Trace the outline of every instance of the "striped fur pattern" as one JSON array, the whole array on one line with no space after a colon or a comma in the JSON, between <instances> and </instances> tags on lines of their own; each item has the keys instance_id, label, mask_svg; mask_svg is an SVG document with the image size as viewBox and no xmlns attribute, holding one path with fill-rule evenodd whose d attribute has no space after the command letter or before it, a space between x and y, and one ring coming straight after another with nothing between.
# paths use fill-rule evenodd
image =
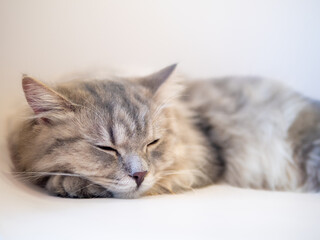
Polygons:
<instances>
[{"instance_id":1,"label":"striped fur pattern","mask_svg":"<svg viewBox=\"0 0 320 240\"><path fill-rule=\"evenodd\" d=\"M253 78L230 78L201 81L188 81L172 76L175 64L149 76L137 78L113 78L102 80L91 80L71 81L51 87L27 76L23 77L23 88L28 102L31 108L26 119L10 134L9 143L16 174L22 178L45 188L53 195L78 198L99 197L134 198L146 195L180 192L218 182L225 182L235 186L279 190L320 191L320 117L319 104L311 101L290 90L277 84ZM147 172L143 182L139 187L132 176L133 172Z\"/></svg>"}]
</instances>

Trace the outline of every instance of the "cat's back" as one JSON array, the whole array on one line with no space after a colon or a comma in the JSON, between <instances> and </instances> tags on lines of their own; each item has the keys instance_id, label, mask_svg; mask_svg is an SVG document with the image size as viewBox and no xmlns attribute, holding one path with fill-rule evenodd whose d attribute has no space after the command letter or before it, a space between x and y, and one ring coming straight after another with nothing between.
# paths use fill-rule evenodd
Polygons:
<instances>
[{"instance_id":1,"label":"cat's back","mask_svg":"<svg viewBox=\"0 0 320 240\"><path fill-rule=\"evenodd\" d=\"M309 103L304 97L278 83L253 77L224 78L190 82L185 92L184 101L194 112L195 121L199 128L215 146L219 146L221 157L226 161L226 170L223 178L229 183L237 186L258 188L279 189L296 189L302 184L303 176L294 155L294 150L289 139L289 130L301 112Z\"/></svg>"},{"instance_id":2,"label":"cat's back","mask_svg":"<svg viewBox=\"0 0 320 240\"><path fill-rule=\"evenodd\" d=\"M273 81L256 77L227 77L221 78L189 81L184 95L187 102L195 107L199 107L211 109L223 113L234 114L250 110L250 108L255 108L255 111L264 108L265 111L267 107L277 106L279 107L297 102L303 102L305 101L301 95L278 82Z\"/></svg>"}]
</instances>

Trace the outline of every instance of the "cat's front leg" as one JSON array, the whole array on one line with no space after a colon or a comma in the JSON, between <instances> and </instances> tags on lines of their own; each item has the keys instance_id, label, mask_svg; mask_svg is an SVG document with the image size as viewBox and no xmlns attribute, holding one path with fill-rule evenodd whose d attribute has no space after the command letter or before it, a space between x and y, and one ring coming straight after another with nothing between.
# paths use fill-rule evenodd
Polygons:
<instances>
[{"instance_id":1,"label":"cat's front leg","mask_svg":"<svg viewBox=\"0 0 320 240\"><path fill-rule=\"evenodd\" d=\"M108 197L112 197L112 194L104 188L85 179L78 177L56 175L58 176L51 176L47 182L45 188L53 195L62 197L77 198L91 198Z\"/></svg>"}]
</instances>

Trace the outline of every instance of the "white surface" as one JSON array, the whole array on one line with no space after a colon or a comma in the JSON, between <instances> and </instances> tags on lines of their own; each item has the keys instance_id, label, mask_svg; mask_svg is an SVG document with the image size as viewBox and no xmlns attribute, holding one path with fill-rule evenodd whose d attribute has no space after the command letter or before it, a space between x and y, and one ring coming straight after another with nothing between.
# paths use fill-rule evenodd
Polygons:
<instances>
[{"instance_id":1,"label":"white surface","mask_svg":"<svg viewBox=\"0 0 320 240\"><path fill-rule=\"evenodd\" d=\"M0 139L0 239L183 239L320 239L320 195L272 192L237 189L225 186L214 186L181 195L162 196L132 200L105 199L85 200L60 199L47 196L10 179L8 154L5 144L6 120L18 102L24 102L20 83L21 73L27 73L47 81L54 81L74 72L115 67L138 73L141 69L156 69L178 61L180 71L190 75L202 77L222 75L249 74L261 75L281 80L307 95L319 98L320 63L320 1L280 1L276 0L262 1L235 0L217 1L84 1L0 0Z\"/></svg>"}]
</instances>

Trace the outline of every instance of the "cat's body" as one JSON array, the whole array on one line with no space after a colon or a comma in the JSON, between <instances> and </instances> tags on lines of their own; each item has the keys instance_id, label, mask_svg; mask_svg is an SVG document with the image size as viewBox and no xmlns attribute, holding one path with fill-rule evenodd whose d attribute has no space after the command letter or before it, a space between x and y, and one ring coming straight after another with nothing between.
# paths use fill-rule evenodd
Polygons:
<instances>
[{"instance_id":1,"label":"cat's body","mask_svg":"<svg viewBox=\"0 0 320 240\"><path fill-rule=\"evenodd\" d=\"M213 145L217 147L221 156L225 163L225 170L222 178L226 182L235 186L279 190L319 190L320 170L319 161L320 157L319 152L314 156L319 160L311 160L312 151L320 151L320 105L305 98L285 87L273 82L256 78L238 78L217 79L204 82L195 82L189 86L187 103L195 112L200 127ZM319 163L312 166L316 161Z\"/></svg>"},{"instance_id":2,"label":"cat's body","mask_svg":"<svg viewBox=\"0 0 320 240\"><path fill-rule=\"evenodd\" d=\"M43 186L53 194L70 197L112 197L130 198L148 194L156 194L181 191L204 186L221 181L235 186L279 190L320 191L320 112L318 104L307 99L292 91L277 84L252 78L231 78L202 81L181 81L177 84L174 78L167 80L176 66L172 66L147 77L134 79L115 79L100 81L78 81L60 84L53 91L41 83L27 77L22 81L27 100L34 112L31 119L25 121L11 137L10 144L13 161L18 172L22 173L35 183Z\"/></svg>"}]
</instances>

